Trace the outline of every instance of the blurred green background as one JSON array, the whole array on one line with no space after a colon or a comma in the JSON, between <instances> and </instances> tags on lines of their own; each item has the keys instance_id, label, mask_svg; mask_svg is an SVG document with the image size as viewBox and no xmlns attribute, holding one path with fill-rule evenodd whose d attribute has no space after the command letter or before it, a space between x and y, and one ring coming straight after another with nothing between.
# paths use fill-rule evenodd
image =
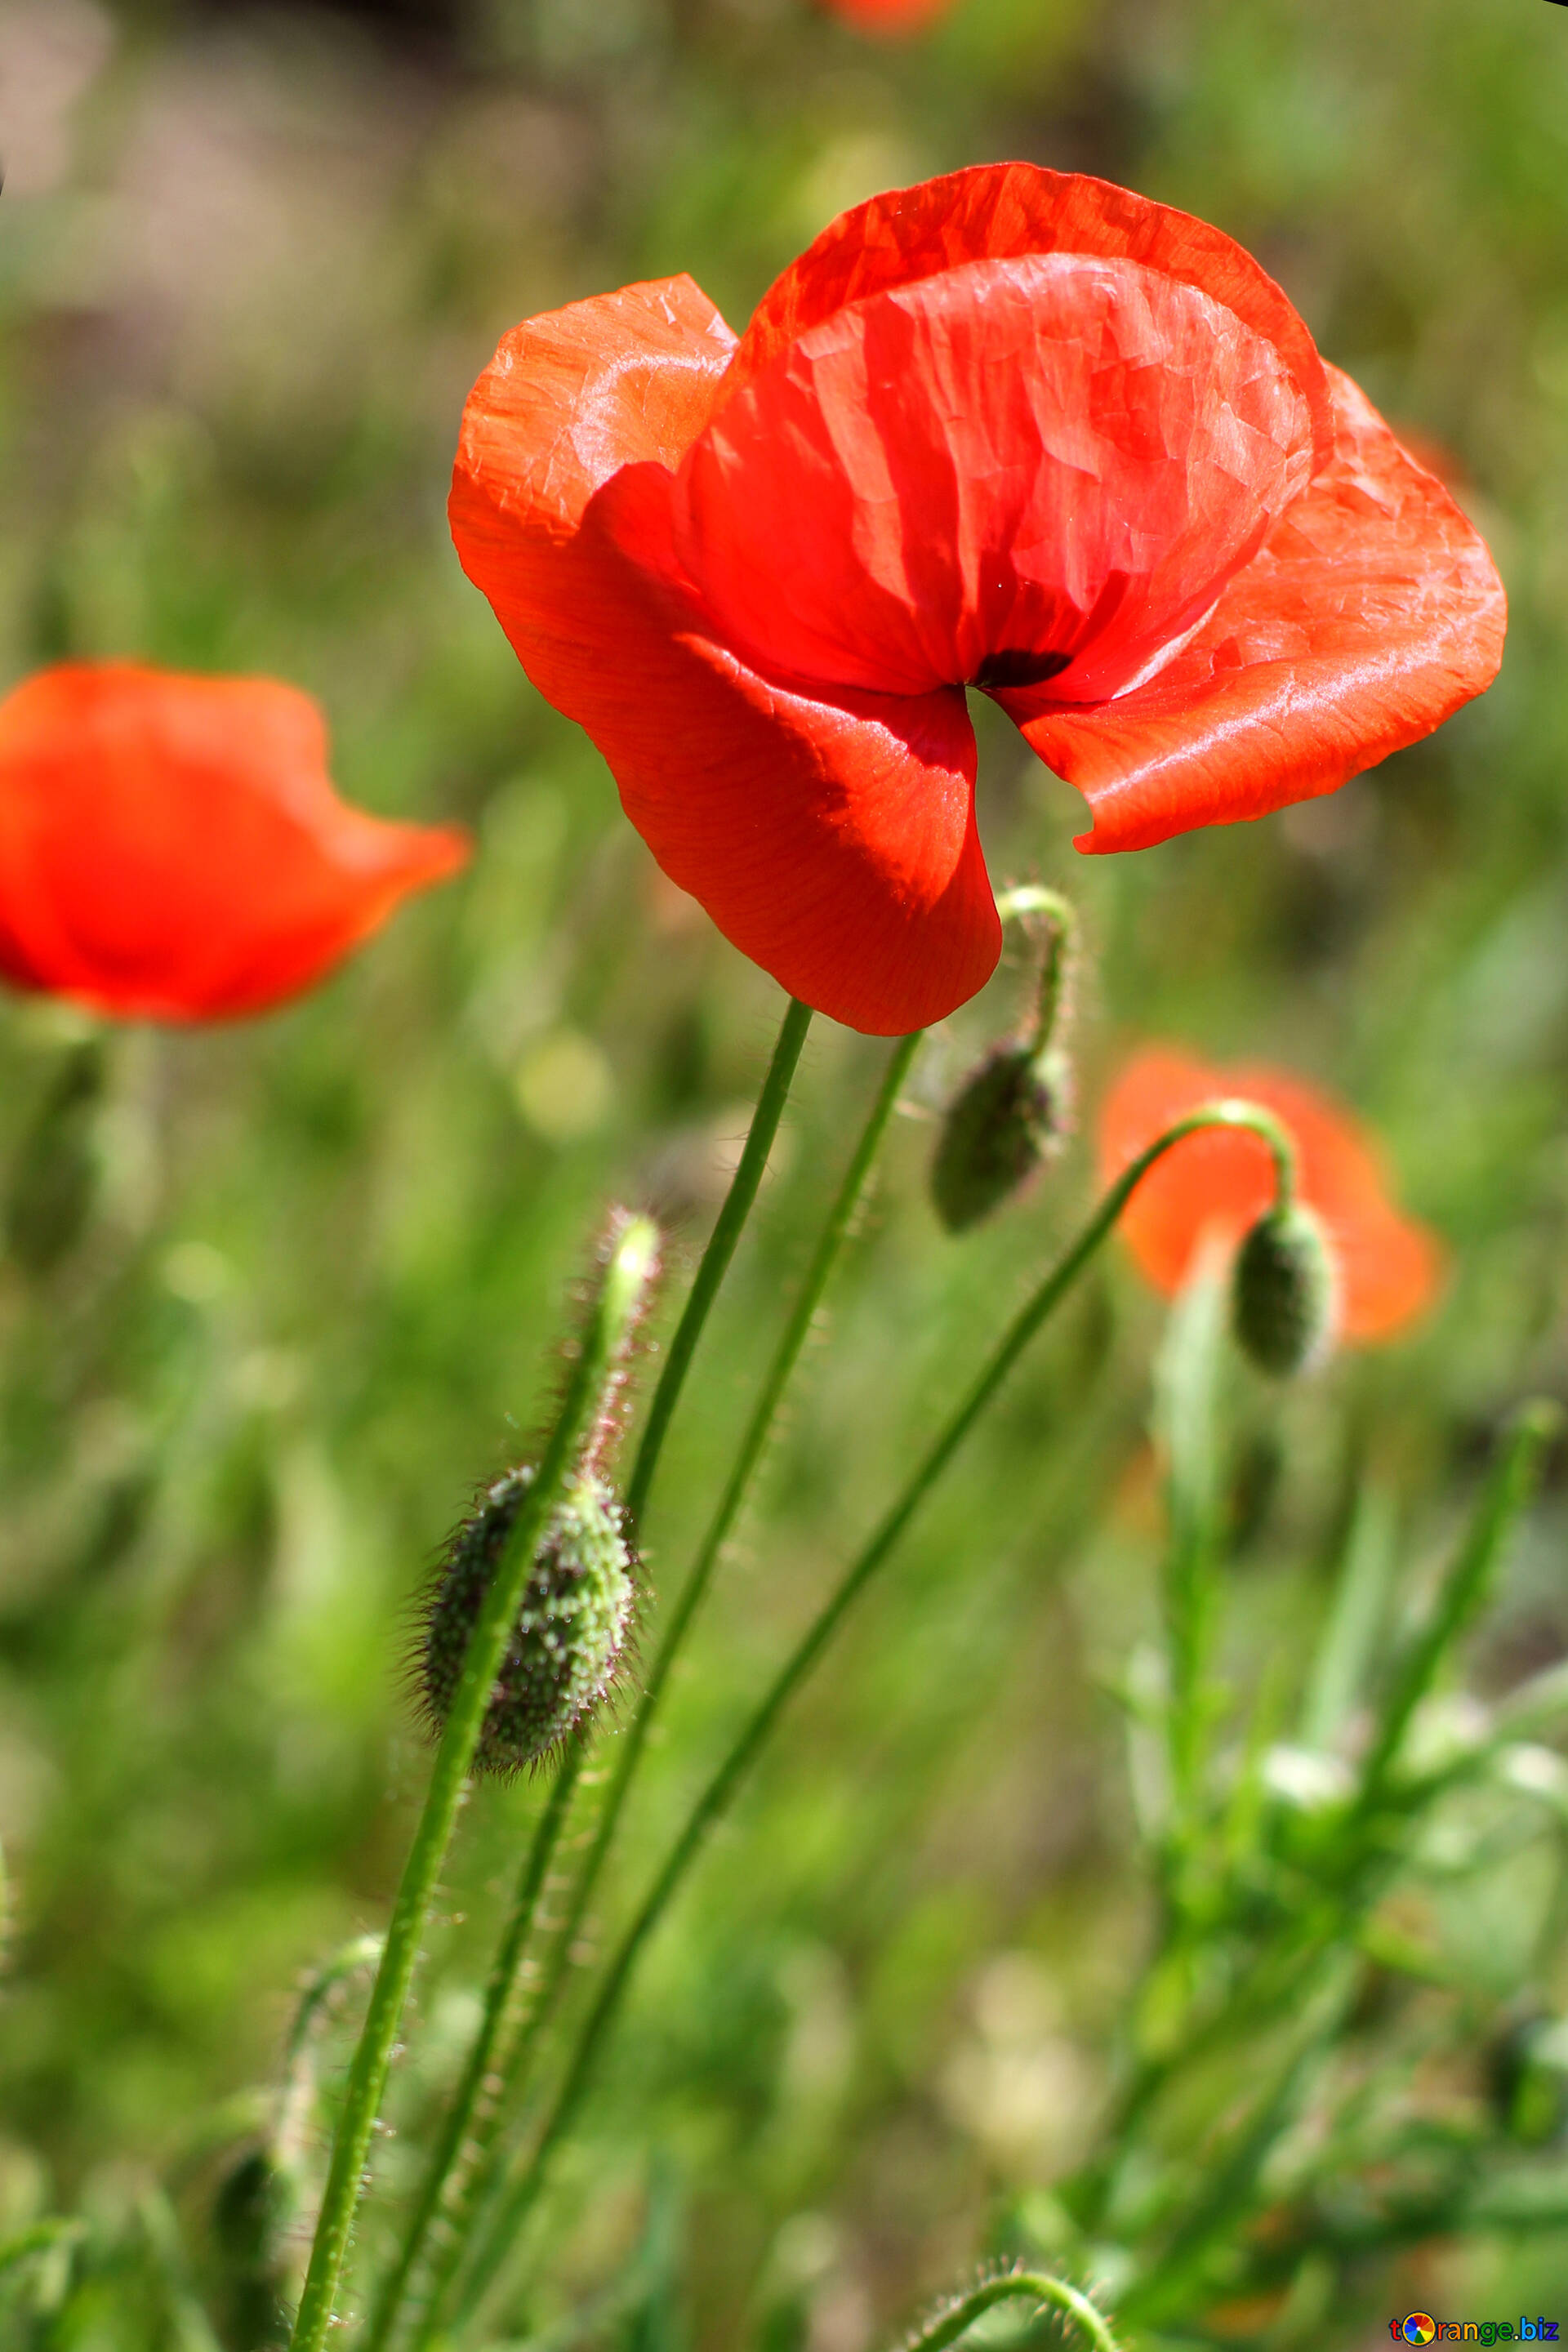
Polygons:
<instances>
[{"instance_id":1,"label":"blurred green background","mask_svg":"<svg viewBox=\"0 0 1568 2352\"><path fill-rule=\"evenodd\" d=\"M300 1972L386 1911L426 1767L402 1676L421 1579L471 1491L521 1452L552 1394L562 1318L607 1200L653 1203L689 1266L721 1194L783 1002L652 868L592 747L534 696L447 543L443 501L462 399L501 331L526 314L637 278L689 270L739 326L770 278L836 211L880 187L993 157L1097 171L1221 224L1279 277L1320 341L1398 425L1436 444L1509 583L1513 624L1501 682L1438 736L1321 803L1125 858L1077 859L1078 801L982 710L981 825L994 875L1069 889L1087 933L1075 1028L1087 1118L1118 1053L1147 1034L1296 1066L1342 1090L1382 1131L1405 1198L1453 1247L1445 1304L1416 1337L1283 1400L1247 1392L1254 1494L1228 1637L1243 1687L1317 1606L1354 1473L1369 1462L1398 1495L1414 1559L1439 1546L1503 1410L1527 1389L1568 1389L1568 12L1530 0L963 0L920 40L870 43L798 0L451 0L351 9L0 1L0 679L69 654L279 674L323 700L342 791L377 811L472 824L472 872L415 907L309 1002L246 1026L115 1038L92 1228L50 1275L0 1269L0 1821L14 1905L0 2012L0 2222L72 2204L106 2213L162 2176L192 2212L276 2065ZM1031 1358L823 1675L653 1953L550 2221L552 2279L540 2319L631 2276L644 2347L870 2352L1083 2154L1148 1925L1119 1718L1099 1686L1150 1628L1161 1526L1147 1402L1161 1309L1115 1258ZM618 1916L745 1706L1034 1270L1082 1214L1092 1174L1082 1141L1029 1200L961 1244L943 1237L923 1196L935 1106L1018 1003L1017 960L928 1044L877 1202L668 1713L606 1907ZM681 1570L884 1049L818 1022L763 1201L700 1360L648 1532L651 1588ZM471 1805L396 2097L408 2115L456 2063L497 1905L541 1792L524 1782ZM1506 2311L1568 2286L1568 2235L1424 2244L1348 2289L1313 2340L1369 2342L1394 2310ZM1459 2035L1480 2053L1508 2001L1568 2000L1527 1891L1506 1878L1436 1936ZM1568 1651L1563 1498L1548 1493L1470 1661L1491 1691ZM0 1006L0 1157L14 1159L78 1027L57 1007ZM1480 2057L1428 2087L1436 2106L1485 2104ZM70 2344L123 2346L118 2320L88 2315Z\"/></svg>"}]
</instances>

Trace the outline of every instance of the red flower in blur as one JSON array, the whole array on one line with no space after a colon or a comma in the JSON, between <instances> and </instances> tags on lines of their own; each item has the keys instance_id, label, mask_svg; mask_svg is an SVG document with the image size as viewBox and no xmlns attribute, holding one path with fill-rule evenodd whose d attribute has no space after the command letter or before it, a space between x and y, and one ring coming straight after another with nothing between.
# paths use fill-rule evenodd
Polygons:
<instances>
[{"instance_id":1,"label":"red flower in blur","mask_svg":"<svg viewBox=\"0 0 1568 2352\"><path fill-rule=\"evenodd\" d=\"M1091 807L1090 850L1131 849L1321 793L1431 730L1492 679L1501 653L1504 597L1484 546L1436 480L1411 463L1354 385L1321 362L1303 323L1262 269L1218 230L1100 182L1016 165L976 168L871 201L837 220L767 292L740 341L689 278L630 287L525 322L507 335L466 405L450 507L456 546L541 691L588 730L614 771L626 812L668 875L786 989L856 1028L894 1034L932 1022L972 995L994 967L1001 934L973 814L976 756L964 688L989 693Z\"/></svg>"},{"instance_id":2,"label":"red flower in blur","mask_svg":"<svg viewBox=\"0 0 1568 2352\"><path fill-rule=\"evenodd\" d=\"M1429 1229L1400 1214L1387 1196L1375 1151L1356 1120L1343 1107L1297 1076L1263 1066L1211 1066L1179 1051L1152 1047L1138 1053L1119 1075L1100 1112L1100 1146L1103 1173L1109 1181L1174 1120L1200 1106L1226 1097L1247 1098L1279 1115L1298 1143L1300 1199L1319 1214L1337 1263L1341 1339L1363 1343L1390 1337L1418 1316L1436 1297L1442 1267L1441 1247ZM1237 1240L1273 1202L1274 1185L1269 1148L1254 1133L1219 1129L1198 1133L1173 1147L1138 1187L1121 1221L1121 1230L1143 1274L1168 1296L1179 1290L1200 1244L1214 1232Z\"/></svg>"},{"instance_id":3,"label":"red flower in blur","mask_svg":"<svg viewBox=\"0 0 1568 2352\"><path fill-rule=\"evenodd\" d=\"M952 4L952 0L820 0L827 12L851 26L855 30L877 36L912 34L935 21Z\"/></svg>"},{"instance_id":4,"label":"red flower in blur","mask_svg":"<svg viewBox=\"0 0 1568 2352\"><path fill-rule=\"evenodd\" d=\"M469 854L460 831L382 822L339 801L327 774L325 730L320 709L304 693L271 680L188 677L123 664L71 665L39 673L0 701L0 975L24 988L60 994L107 1014L179 1022L253 1013L310 985L384 919L405 894L455 873Z\"/></svg>"}]
</instances>

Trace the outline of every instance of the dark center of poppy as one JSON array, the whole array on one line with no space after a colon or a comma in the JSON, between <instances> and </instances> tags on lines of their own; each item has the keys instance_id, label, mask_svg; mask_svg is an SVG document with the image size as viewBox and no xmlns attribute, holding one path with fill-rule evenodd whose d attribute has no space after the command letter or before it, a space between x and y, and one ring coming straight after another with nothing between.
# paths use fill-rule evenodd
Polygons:
<instances>
[{"instance_id":1,"label":"dark center of poppy","mask_svg":"<svg viewBox=\"0 0 1568 2352\"><path fill-rule=\"evenodd\" d=\"M1067 667L1071 656L1021 648L1002 648L986 656L971 682L979 688L988 690L1023 688L1044 683Z\"/></svg>"}]
</instances>

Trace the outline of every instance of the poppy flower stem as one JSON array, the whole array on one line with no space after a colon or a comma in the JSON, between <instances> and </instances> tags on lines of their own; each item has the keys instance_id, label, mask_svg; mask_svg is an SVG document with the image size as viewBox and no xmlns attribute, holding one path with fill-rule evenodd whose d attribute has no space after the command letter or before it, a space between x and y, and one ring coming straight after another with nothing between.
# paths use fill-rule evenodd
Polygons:
<instances>
[{"instance_id":1,"label":"poppy flower stem","mask_svg":"<svg viewBox=\"0 0 1568 2352\"><path fill-rule=\"evenodd\" d=\"M1141 1152L1110 1187L1082 1231L1013 1319L994 1352L859 1555L784 1664L695 1804L657 1878L606 1967L554 2102L523 2168L494 2207L458 2305L458 2323L473 2315L531 2210L556 2148L575 2119L605 2041L642 1950L716 1824L727 1813L791 1702L830 1645L837 1631L1033 1339L1099 1252L1142 1181L1166 1153L1192 1135L1213 1129L1249 1130L1261 1136L1274 1158L1278 1195L1283 1203L1293 1192L1296 1154L1288 1131L1269 1112L1245 1101L1226 1100L1201 1107L1174 1122Z\"/></svg>"},{"instance_id":2,"label":"poppy flower stem","mask_svg":"<svg viewBox=\"0 0 1568 2352\"><path fill-rule=\"evenodd\" d=\"M624 1496L628 1523L635 1537L652 1486L669 1425L703 1328L759 1189L813 1014L809 1006L791 998L737 1168L706 1247L657 1385Z\"/></svg>"},{"instance_id":3,"label":"poppy flower stem","mask_svg":"<svg viewBox=\"0 0 1568 2352\"><path fill-rule=\"evenodd\" d=\"M446 2227L442 2250L423 2299L427 2315L436 2313L462 2258L477 2211L499 2168L489 2161L501 2114L515 2105L541 2034L552 2012L665 1689L766 1448L787 1385L815 1323L831 1275L863 1202L880 1145L924 1033L916 1032L894 1046L859 1140L832 1203L790 1317L778 1341L722 1494L695 1563L676 1598L631 1721L616 1748L615 1767L590 1846L554 1939L544 1982L510 2054L500 2049L489 2025L511 2002L511 1987L527 1942L518 1927L531 1912L543 1874L531 1855L487 1996L486 2017L397 2266L366 2343L366 2352L382 2352L425 2237L444 2204ZM479 2086L499 2071L505 2085L477 2107ZM559 1834L561 1817L547 1814L538 1835Z\"/></svg>"},{"instance_id":4,"label":"poppy flower stem","mask_svg":"<svg viewBox=\"0 0 1568 2352\"><path fill-rule=\"evenodd\" d=\"M1059 894L1038 885L1020 885L998 897L996 908L1003 922L1033 915L1044 917L1044 949L1030 1044L1037 1053L1048 1043L1056 1027L1069 979L1078 928L1077 914L1070 902Z\"/></svg>"},{"instance_id":5,"label":"poppy flower stem","mask_svg":"<svg viewBox=\"0 0 1568 2352\"><path fill-rule=\"evenodd\" d=\"M942 2352L959 2340L984 2314L1006 2299L1026 2298L1072 2319L1098 2352L1119 2352L1115 2339L1103 2315L1086 2294L1063 2281L1043 2273L1018 2271L988 2279L942 2310L925 2326L905 2339L904 2352Z\"/></svg>"},{"instance_id":6,"label":"poppy flower stem","mask_svg":"<svg viewBox=\"0 0 1568 2352\"><path fill-rule=\"evenodd\" d=\"M583 1442L617 1375L620 1360L658 1266L658 1233L650 1219L634 1216L614 1234L603 1276L580 1338L565 1399L535 1476L518 1511L470 1636L388 1927L382 1957L350 2072L310 2261L290 2342L290 2352L320 2352L333 2324L338 2289L394 2047L434 1895L490 1699L542 1532Z\"/></svg>"},{"instance_id":7,"label":"poppy flower stem","mask_svg":"<svg viewBox=\"0 0 1568 2352\"><path fill-rule=\"evenodd\" d=\"M507 1926L491 1967L479 2028L434 2150L395 2265L382 2283L364 2336L364 2352L381 2352L391 2339L412 2278L445 2201L450 2206L450 2184L469 2179L490 2138L506 2094L495 2078L507 2071L506 2041L529 2028L517 2017L522 1968L537 1925L549 1869L571 1802L585 1752L583 1740L574 1738L563 1751L548 1801L525 1855ZM447 2272L439 2266L428 2292L433 2297ZM450 2213L450 2229L460 2229L459 2216ZM449 2241L460 2252L461 2238Z\"/></svg>"}]
</instances>

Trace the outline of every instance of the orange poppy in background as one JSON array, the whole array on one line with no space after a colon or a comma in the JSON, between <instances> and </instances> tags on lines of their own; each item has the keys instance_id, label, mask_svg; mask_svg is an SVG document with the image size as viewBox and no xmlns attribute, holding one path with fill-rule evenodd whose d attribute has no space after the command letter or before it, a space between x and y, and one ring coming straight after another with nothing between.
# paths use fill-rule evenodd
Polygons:
<instances>
[{"instance_id":1,"label":"orange poppy in background","mask_svg":"<svg viewBox=\"0 0 1568 2352\"><path fill-rule=\"evenodd\" d=\"M311 985L383 922L404 896L458 871L470 854L460 830L380 821L340 801L327 774L325 725L317 705L302 692L269 679L181 677L125 663L65 665L34 676L0 702L0 976L23 988L58 994L110 1016L188 1022L257 1013Z\"/></svg>"},{"instance_id":2,"label":"orange poppy in background","mask_svg":"<svg viewBox=\"0 0 1568 2352\"><path fill-rule=\"evenodd\" d=\"M699 899L733 943L812 1006L869 1033L906 1033L951 1013L990 976L1002 935L974 822L975 748L965 688L988 693L1090 805L1089 851L1134 849L1323 793L1428 731L1490 682L1501 656L1504 595L1484 545L1437 481L1410 461L1357 388L1325 364L1281 289L1219 230L1100 181L1015 164L978 167L873 200L841 216L774 282L740 341L689 278L629 287L527 321L507 334L466 404L449 509L457 549L542 693L589 731L614 772L626 813L672 880Z\"/></svg>"},{"instance_id":3,"label":"orange poppy in background","mask_svg":"<svg viewBox=\"0 0 1568 2352\"><path fill-rule=\"evenodd\" d=\"M1177 1118L1205 1103L1230 1097L1250 1100L1275 1113L1291 1132L1299 1150L1300 1198L1321 1220L1336 1265L1340 1339L1356 1343L1389 1339L1420 1315L1436 1297L1444 1263L1441 1244L1428 1228L1401 1213L1390 1200L1375 1149L1349 1109L1298 1076L1263 1065L1211 1066L1178 1050L1151 1046L1135 1055L1116 1077L1100 1115L1100 1155L1109 1182ZM1138 1187L1121 1220L1121 1232L1144 1276L1167 1296L1180 1290L1200 1246L1213 1234L1237 1241L1274 1201L1271 1152L1259 1136L1241 1130L1210 1130L1187 1138L1172 1149Z\"/></svg>"}]
</instances>

